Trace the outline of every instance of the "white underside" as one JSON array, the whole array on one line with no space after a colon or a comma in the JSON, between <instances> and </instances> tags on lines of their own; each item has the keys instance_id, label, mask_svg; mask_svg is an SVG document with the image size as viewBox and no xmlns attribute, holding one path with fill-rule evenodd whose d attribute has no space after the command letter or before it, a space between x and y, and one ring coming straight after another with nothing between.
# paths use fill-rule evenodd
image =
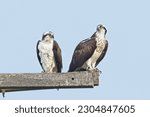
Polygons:
<instances>
[{"instance_id":1,"label":"white underside","mask_svg":"<svg viewBox=\"0 0 150 117\"><path fill-rule=\"evenodd\" d=\"M101 54L102 54L103 49L104 51L106 41L104 40L106 39L97 39L97 45L95 46L97 46L92 56L83 64L81 68L88 70L87 69L89 70L96 69L96 62Z\"/></svg>"},{"instance_id":2,"label":"white underside","mask_svg":"<svg viewBox=\"0 0 150 117\"><path fill-rule=\"evenodd\" d=\"M38 46L39 51L39 55L41 59L42 66L45 72L49 73L56 72L57 72L57 67L56 66L54 54L52 48L53 50L53 43L44 42L40 42Z\"/></svg>"}]
</instances>

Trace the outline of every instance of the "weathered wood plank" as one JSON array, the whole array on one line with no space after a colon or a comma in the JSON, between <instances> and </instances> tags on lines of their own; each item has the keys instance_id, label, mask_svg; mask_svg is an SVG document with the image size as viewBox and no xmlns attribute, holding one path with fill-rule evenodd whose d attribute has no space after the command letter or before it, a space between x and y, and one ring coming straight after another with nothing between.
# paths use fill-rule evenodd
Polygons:
<instances>
[{"instance_id":1,"label":"weathered wood plank","mask_svg":"<svg viewBox=\"0 0 150 117\"><path fill-rule=\"evenodd\" d=\"M87 71L77 72L59 73L54 73L50 74L46 73L19 73L21 74L15 73L1 73L0 76L0 89L5 89L9 90L10 89L15 91L16 90L39 89L56 88L82 88L98 86L99 84L99 75L100 75L99 71L95 70L93 71Z\"/></svg>"}]
</instances>

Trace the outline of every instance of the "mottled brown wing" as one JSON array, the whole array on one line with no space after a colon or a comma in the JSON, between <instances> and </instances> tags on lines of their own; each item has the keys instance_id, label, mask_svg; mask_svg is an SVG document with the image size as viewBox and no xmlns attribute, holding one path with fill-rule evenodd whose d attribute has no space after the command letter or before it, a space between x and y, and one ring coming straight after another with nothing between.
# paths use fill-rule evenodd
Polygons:
<instances>
[{"instance_id":1,"label":"mottled brown wing","mask_svg":"<svg viewBox=\"0 0 150 117\"><path fill-rule=\"evenodd\" d=\"M61 50L57 42L54 40L53 50L54 54L57 67L59 73L60 72L61 72L63 66L62 63L62 57Z\"/></svg>"},{"instance_id":2,"label":"mottled brown wing","mask_svg":"<svg viewBox=\"0 0 150 117\"><path fill-rule=\"evenodd\" d=\"M41 41L39 40L37 43L36 47L37 57L40 64L44 72L45 72L45 71L42 65L40 56L39 55L39 51L38 46Z\"/></svg>"},{"instance_id":3,"label":"mottled brown wing","mask_svg":"<svg viewBox=\"0 0 150 117\"><path fill-rule=\"evenodd\" d=\"M103 59L106 54L108 47L108 42L109 41L105 40L105 47L103 51L102 52L102 53L96 62L96 67L102 59Z\"/></svg>"},{"instance_id":4,"label":"mottled brown wing","mask_svg":"<svg viewBox=\"0 0 150 117\"><path fill-rule=\"evenodd\" d=\"M75 71L76 69L81 67L84 63L85 62L91 57L96 47L96 43L95 38L91 38L89 39L83 40L83 41L79 43L75 49L72 59L69 69L69 72Z\"/></svg>"}]
</instances>

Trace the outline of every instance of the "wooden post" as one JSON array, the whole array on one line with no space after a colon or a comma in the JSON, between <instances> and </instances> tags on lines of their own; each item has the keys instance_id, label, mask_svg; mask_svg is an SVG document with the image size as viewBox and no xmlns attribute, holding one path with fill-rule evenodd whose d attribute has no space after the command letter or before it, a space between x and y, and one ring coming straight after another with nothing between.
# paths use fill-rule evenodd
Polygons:
<instances>
[{"instance_id":1,"label":"wooden post","mask_svg":"<svg viewBox=\"0 0 150 117\"><path fill-rule=\"evenodd\" d=\"M100 73L98 70L94 70L92 71L83 71L77 72L59 73L51 73L53 74L45 73L1 73L0 76L0 89L4 89L2 90L0 90L0 92L4 92L2 91L5 90L5 92L14 91L34 90L44 89L57 88L92 88L99 85L99 77Z\"/></svg>"}]
</instances>

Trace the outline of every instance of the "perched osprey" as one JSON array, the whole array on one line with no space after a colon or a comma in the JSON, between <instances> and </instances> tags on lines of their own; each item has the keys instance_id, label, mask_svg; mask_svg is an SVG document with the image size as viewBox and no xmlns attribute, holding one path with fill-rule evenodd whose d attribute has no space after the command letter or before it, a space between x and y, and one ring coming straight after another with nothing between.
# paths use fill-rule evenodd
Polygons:
<instances>
[{"instance_id":1,"label":"perched osprey","mask_svg":"<svg viewBox=\"0 0 150 117\"><path fill-rule=\"evenodd\" d=\"M54 34L51 32L45 32L42 37L42 40L39 40L37 43L36 50L37 48L37 56L40 64L44 72L50 73L55 72L55 73L57 72L61 72L62 66L62 59L61 50L58 44L54 39Z\"/></svg>"},{"instance_id":2,"label":"perched osprey","mask_svg":"<svg viewBox=\"0 0 150 117\"><path fill-rule=\"evenodd\" d=\"M107 32L106 28L102 25L98 25L97 28L96 32L89 38L82 41L78 44L74 51L74 52L71 63L69 68L69 72L75 71L90 70L96 69L96 67L99 63L104 57L106 53L108 46L108 42L105 37Z\"/></svg>"}]
</instances>

